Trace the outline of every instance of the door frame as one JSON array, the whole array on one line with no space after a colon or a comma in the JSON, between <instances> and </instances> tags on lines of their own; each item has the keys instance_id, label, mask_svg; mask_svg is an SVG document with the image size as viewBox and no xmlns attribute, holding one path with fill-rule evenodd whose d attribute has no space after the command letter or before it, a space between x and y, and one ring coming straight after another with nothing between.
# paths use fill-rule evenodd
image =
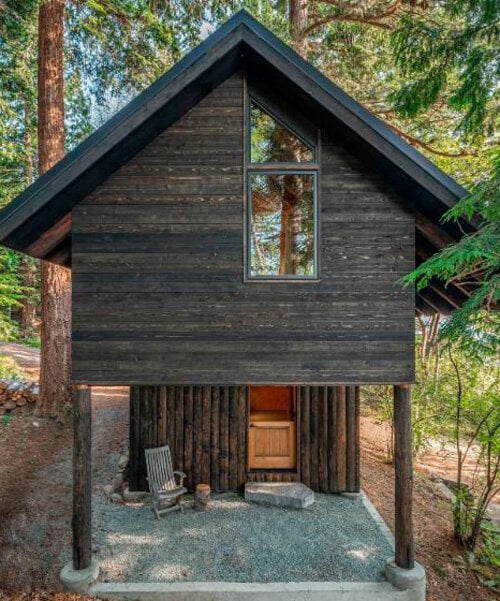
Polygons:
<instances>
[{"instance_id":1,"label":"door frame","mask_svg":"<svg viewBox=\"0 0 500 601\"><path fill-rule=\"evenodd\" d=\"M281 473L296 474L299 481L301 476L301 457L300 453L301 445L300 394L298 394L300 386L294 384L290 385L281 385L285 387L291 386L293 390L293 397L295 412L295 421L296 457L296 468L254 468L250 467L249 439L250 419L250 389L253 385L247 385L246 390L247 397L246 410L246 465L247 473Z\"/></svg>"}]
</instances>

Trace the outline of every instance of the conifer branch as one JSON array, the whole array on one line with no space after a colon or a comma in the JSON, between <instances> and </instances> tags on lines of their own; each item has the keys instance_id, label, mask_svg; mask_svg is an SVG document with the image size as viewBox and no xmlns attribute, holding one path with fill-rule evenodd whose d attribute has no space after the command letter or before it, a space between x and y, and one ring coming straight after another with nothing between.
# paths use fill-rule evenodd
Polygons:
<instances>
[{"instance_id":1,"label":"conifer branch","mask_svg":"<svg viewBox=\"0 0 500 601\"><path fill-rule=\"evenodd\" d=\"M439 150L411 135L403 131L399 128L387 121L383 122L392 130L406 140L412 145L420 147L436 155L451 158L458 158L470 156L477 156L477 152L470 150L464 150L457 152L450 152Z\"/></svg>"}]
</instances>

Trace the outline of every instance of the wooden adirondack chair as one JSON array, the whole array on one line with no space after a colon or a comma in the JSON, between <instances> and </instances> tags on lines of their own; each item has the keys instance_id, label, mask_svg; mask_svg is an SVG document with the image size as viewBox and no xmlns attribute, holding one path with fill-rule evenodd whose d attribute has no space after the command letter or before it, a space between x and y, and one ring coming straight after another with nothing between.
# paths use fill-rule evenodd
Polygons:
<instances>
[{"instance_id":1,"label":"wooden adirondack chair","mask_svg":"<svg viewBox=\"0 0 500 601\"><path fill-rule=\"evenodd\" d=\"M158 520L163 513L169 512L179 509L182 513L183 509L181 503L182 496L188 491L183 485L186 474L180 471L174 471L172 467L171 455L169 445L157 448L149 449L145 450L147 470L147 477L150 490L152 494L152 508Z\"/></svg>"}]
</instances>

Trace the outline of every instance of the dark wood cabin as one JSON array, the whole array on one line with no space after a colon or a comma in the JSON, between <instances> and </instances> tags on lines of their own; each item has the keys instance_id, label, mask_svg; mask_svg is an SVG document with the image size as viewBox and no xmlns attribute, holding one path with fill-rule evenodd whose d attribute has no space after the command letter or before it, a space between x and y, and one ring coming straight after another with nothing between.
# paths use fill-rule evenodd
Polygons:
<instances>
[{"instance_id":1,"label":"dark wood cabin","mask_svg":"<svg viewBox=\"0 0 500 601\"><path fill-rule=\"evenodd\" d=\"M409 451L409 386L414 380L414 311L448 313L467 298L466 288L434 282L417 294L398 281L417 264L473 228L469 223L441 223L440 218L466 191L243 11L234 17L4 209L1 215L0 240L7 246L73 269L72 359L77 433L90 410L87 387L94 385L130 385L130 484L135 490L146 487L143 449L169 443L176 467L187 472L189 488L204 481L217 491L238 490L248 481L303 481L316 491L359 492L359 387L382 383L395 385L398 566L412 566L411 517L411 457ZM89 455L76 453L75 490L80 503L90 503L82 484ZM76 519L75 545L82 545L81 531L90 528ZM78 438L78 449L90 444L89 434Z\"/></svg>"}]
</instances>

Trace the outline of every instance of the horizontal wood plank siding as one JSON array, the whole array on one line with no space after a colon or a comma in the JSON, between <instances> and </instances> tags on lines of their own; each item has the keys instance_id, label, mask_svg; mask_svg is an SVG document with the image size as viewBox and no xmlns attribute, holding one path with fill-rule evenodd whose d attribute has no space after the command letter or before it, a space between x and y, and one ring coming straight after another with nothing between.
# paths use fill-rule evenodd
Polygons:
<instances>
[{"instance_id":1,"label":"horizontal wood plank siding","mask_svg":"<svg viewBox=\"0 0 500 601\"><path fill-rule=\"evenodd\" d=\"M187 476L187 487L192 491L197 483L209 483L213 491L241 491L246 481L265 482L288 482L301 481L317 492L356 492L360 490L359 475L359 387L300 387L297 394L298 446L296 470L248 470L248 387L189 386L131 386L130 398L131 421L130 426L130 466L129 481L132 489L147 490L144 456L144 449L168 444L171 450L175 469L184 470ZM345 419L338 421L339 407ZM161 425L165 415L167 420L166 425Z\"/></svg>"},{"instance_id":2,"label":"horizontal wood plank siding","mask_svg":"<svg viewBox=\"0 0 500 601\"><path fill-rule=\"evenodd\" d=\"M414 260L414 219L387 182L372 173L325 132L321 132L319 188L320 230L320 282L243 283L244 185L243 160L243 77L237 74L221 85L110 177L73 210L73 379L77 382L97 383L202 385L395 383L413 381L414 304L412 290L395 285L398 279L412 268ZM312 447L312 460L321 472L329 460ZM319 423L313 434L320 440L326 435ZM234 460L234 449L228 446L228 461ZM195 388L193 409L197 408L197 392ZM192 420L206 419L194 412Z\"/></svg>"}]
</instances>

